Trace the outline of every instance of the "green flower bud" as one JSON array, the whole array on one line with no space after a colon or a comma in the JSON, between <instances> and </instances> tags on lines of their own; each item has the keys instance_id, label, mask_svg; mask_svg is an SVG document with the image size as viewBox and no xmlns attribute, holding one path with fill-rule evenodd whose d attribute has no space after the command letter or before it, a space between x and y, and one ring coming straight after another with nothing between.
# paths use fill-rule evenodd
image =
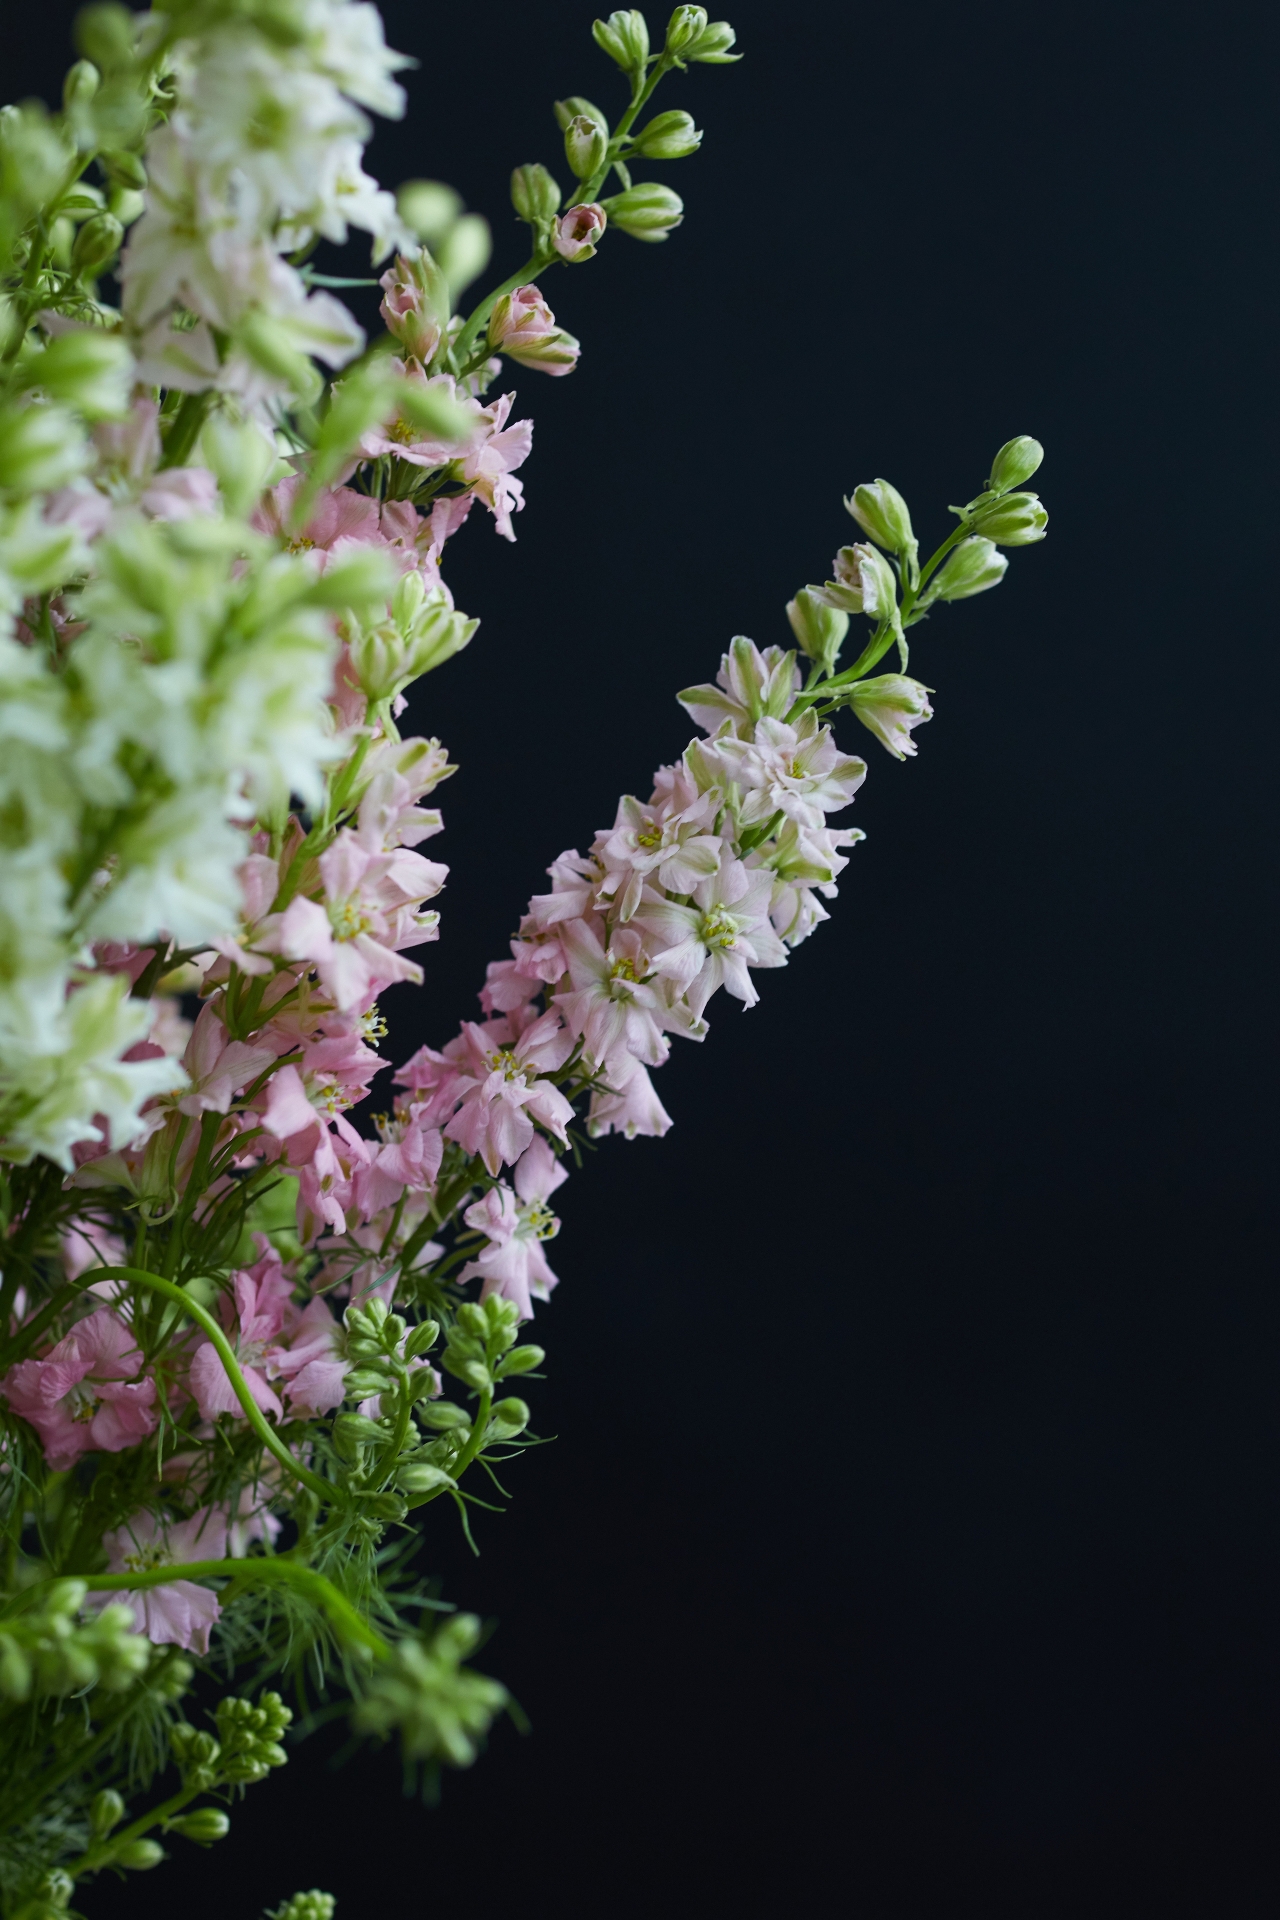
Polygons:
<instances>
[{"instance_id":1,"label":"green flower bud","mask_svg":"<svg viewBox=\"0 0 1280 1920\"><path fill-rule=\"evenodd\" d=\"M89 1818L92 1836L96 1839L101 1839L115 1828L124 1817L125 1803L121 1795L113 1790L105 1789L96 1794L90 1805Z\"/></svg>"},{"instance_id":2,"label":"green flower bud","mask_svg":"<svg viewBox=\"0 0 1280 1920\"><path fill-rule=\"evenodd\" d=\"M109 71L129 66L134 58L138 17L126 7L110 0L106 3L88 6L79 13L75 22L75 39L80 50L100 68Z\"/></svg>"},{"instance_id":3,"label":"green flower bud","mask_svg":"<svg viewBox=\"0 0 1280 1920\"><path fill-rule=\"evenodd\" d=\"M683 61L695 61L707 64L732 64L743 57L728 51L736 42L735 30L726 22L710 22L695 42L687 48L681 56Z\"/></svg>"},{"instance_id":4,"label":"green flower bud","mask_svg":"<svg viewBox=\"0 0 1280 1920\"><path fill-rule=\"evenodd\" d=\"M417 1325L409 1335L405 1345L405 1358L412 1360L429 1351L439 1338L440 1328L437 1321L427 1320Z\"/></svg>"},{"instance_id":5,"label":"green flower bud","mask_svg":"<svg viewBox=\"0 0 1280 1920\"><path fill-rule=\"evenodd\" d=\"M505 1378L512 1375L519 1375L532 1371L541 1366L545 1358L545 1350L533 1342L516 1347L502 1359L495 1371L498 1378Z\"/></svg>"},{"instance_id":6,"label":"green flower bud","mask_svg":"<svg viewBox=\"0 0 1280 1920\"><path fill-rule=\"evenodd\" d=\"M109 196L109 210L119 221L122 227L127 229L139 219L145 209L145 195L142 191L118 186L113 186Z\"/></svg>"},{"instance_id":7,"label":"green flower bud","mask_svg":"<svg viewBox=\"0 0 1280 1920\"><path fill-rule=\"evenodd\" d=\"M703 7L691 5L678 5L671 15L666 33L665 50L669 55L679 57L701 37L708 24L708 15Z\"/></svg>"},{"instance_id":8,"label":"green flower bud","mask_svg":"<svg viewBox=\"0 0 1280 1920\"><path fill-rule=\"evenodd\" d=\"M207 1846L226 1837L230 1828L229 1816L220 1809L205 1807L182 1815L167 1823L169 1831L174 1832L198 1844Z\"/></svg>"},{"instance_id":9,"label":"green flower bud","mask_svg":"<svg viewBox=\"0 0 1280 1920\"><path fill-rule=\"evenodd\" d=\"M480 214L464 214L434 248L437 263L445 278L451 298L455 302L462 291L484 271L492 253L492 240L488 222Z\"/></svg>"},{"instance_id":10,"label":"green flower bud","mask_svg":"<svg viewBox=\"0 0 1280 1920\"><path fill-rule=\"evenodd\" d=\"M63 103L65 112L72 113L77 109L89 105L100 86L101 76L97 68L91 61L82 59L74 64L66 74L63 86Z\"/></svg>"},{"instance_id":11,"label":"green flower bud","mask_svg":"<svg viewBox=\"0 0 1280 1920\"><path fill-rule=\"evenodd\" d=\"M539 164L529 164L515 168L511 178L511 199L517 215L522 219L533 224L549 222L559 210L562 199L561 191L551 174Z\"/></svg>"},{"instance_id":12,"label":"green flower bud","mask_svg":"<svg viewBox=\"0 0 1280 1920\"><path fill-rule=\"evenodd\" d=\"M645 157L652 159L675 159L688 156L697 150L703 139L703 133L695 127L692 117L686 111L674 110L657 115L635 137L637 150Z\"/></svg>"},{"instance_id":13,"label":"green flower bud","mask_svg":"<svg viewBox=\"0 0 1280 1920\"><path fill-rule=\"evenodd\" d=\"M644 69L649 56L649 35L644 15L635 9L613 11L606 22L596 18L592 28L593 39L626 73L633 74Z\"/></svg>"},{"instance_id":14,"label":"green flower bud","mask_svg":"<svg viewBox=\"0 0 1280 1920\"><path fill-rule=\"evenodd\" d=\"M531 1410L524 1401L516 1397L509 1397L497 1403L492 1410L490 1432L497 1439L509 1438L522 1431L527 1427L531 1418Z\"/></svg>"},{"instance_id":15,"label":"green flower bud","mask_svg":"<svg viewBox=\"0 0 1280 1920\"><path fill-rule=\"evenodd\" d=\"M33 1674L31 1662L25 1651L10 1634L4 1633L0 1635L0 1695L16 1701L26 1700L30 1694Z\"/></svg>"},{"instance_id":16,"label":"green flower bud","mask_svg":"<svg viewBox=\"0 0 1280 1920\"><path fill-rule=\"evenodd\" d=\"M1048 515L1036 494L1024 492L1013 492L976 511L970 523L975 532L1000 545L1020 546L1037 542L1045 537Z\"/></svg>"},{"instance_id":17,"label":"green flower bud","mask_svg":"<svg viewBox=\"0 0 1280 1920\"><path fill-rule=\"evenodd\" d=\"M608 147L608 135L593 118L581 115L571 120L565 130L565 151L567 162L577 179L587 179L603 165Z\"/></svg>"},{"instance_id":18,"label":"green flower bud","mask_svg":"<svg viewBox=\"0 0 1280 1920\"><path fill-rule=\"evenodd\" d=\"M262 430L249 423L237 424L224 413L215 413L206 418L198 443L200 461L214 473L229 512L237 517L246 518L260 496L279 457L275 446Z\"/></svg>"},{"instance_id":19,"label":"green flower bud","mask_svg":"<svg viewBox=\"0 0 1280 1920\"><path fill-rule=\"evenodd\" d=\"M590 101L581 96L571 96L553 103L553 111L558 125L563 133L574 118L584 117L593 121L602 129L607 141L609 134L609 123L604 113Z\"/></svg>"},{"instance_id":20,"label":"green flower bud","mask_svg":"<svg viewBox=\"0 0 1280 1920\"><path fill-rule=\"evenodd\" d=\"M296 1894L271 1916L269 1920L332 1920L336 1910L336 1902L333 1896L314 1889L308 1892Z\"/></svg>"},{"instance_id":21,"label":"green flower bud","mask_svg":"<svg viewBox=\"0 0 1280 1920\"><path fill-rule=\"evenodd\" d=\"M0 486L23 492L46 492L67 484L82 471L87 461L87 452L80 427L71 414L53 405L33 405L21 408L11 406L0 411Z\"/></svg>"},{"instance_id":22,"label":"green flower bud","mask_svg":"<svg viewBox=\"0 0 1280 1920\"><path fill-rule=\"evenodd\" d=\"M344 1382L346 1397L350 1399L364 1400L391 1390L393 1383L388 1374L371 1368L362 1367L354 1369L347 1374Z\"/></svg>"},{"instance_id":23,"label":"green flower bud","mask_svg":"<svg viewBox=\"0 0 1280 1920\"><path fill-rule=\"evenodd\" d=\"M438 181L421 179L405 182L396 192L397 209L405 223L421 242L434 251L463 214L463 199L453 188Z\"/></svg>"},{"instance_id":24,"label":"green flower bud","mask_svg":"<svg viewBox=\"0 0 1280 1920\"><path fill-rule=\"evenodd\" d=\"M144 1838L138 1838L123 1844L112 1856L112 1864L130 1871L146 1871L160 1864L165 1857L164 1850L158 1842Z\"/></svg>"},{"instance_id":25,"label":"green flower bud","mask_svg":"<svg viewBox=\"0 0 1280 1920\"><path fill-rule=\"evenodd\" d=\"M444 1400L438 1400L425 1405L419 1404L417 1411L418 1417L422 1424L430 1429L441 1432L465 1428L469 1429L471 1425L470 1417L460 1405Z\"/></svg>"},{"instance_id":26,"label":"green flower bud","mask_svg":"<svg viewBox=\"0 0 1280 1920\"><path fill-rule=\"evenodd\" d=\"M804 588L786 606L787 616L793 632L802 651L829 673L833 668L848 630L849 616L847 612L824 604L810 589Z\"/></svg>"},{"instance_id":27,"label":"green flower bud","mask_svg":"<svg viewBox=\"0 0 1280 1920\"><path fill-rule=\"evenodd\" d=\"M397 1485L407 1494L413 1495L433 1492L456 1484L452 1477L440 1467L414 1461L404 1463L397 1467L396 1476Z\"/></svg>"},{"instance_id":28,"label":"green flower bud","mask_svg":"<svg viewBox=\"0 0 1280 1920\"><path fill-rule=\"evenodd\" d=\"M139 191L145 189L147 182L146 169L139 155L124 149L108 149L101 152L98 158L110 183Z\"/></svg>"},{"instance_id":29,"label":"green flower bud","mask_svg":"<svg viewBox=\"0 0 1280 1920\"><path fill-rule=\"evenodd\" d=\"M71 264L74 270L87 279L95 279L118 252L123 238L123 226L114 215L105 212L93 216L80 227L72 247Z\"/></svg>"},{"instance_id":30,"label":"green flower bud","mask_svg":"<svg viewBox=\"0 0 1280 1920\"><path fill-rule=\"evenodd\" d=\"M434 1369L429 1365L422 1365L411 1372L408 1383L409 1398L414 1404L438 1391L438 1381Z\"/></svg>"},{"instance_id":31,"label":"green flower bud","mask_svg":"<svg viewBox=\"0 0 1280 1920\"><path fill-rule=\"evenodd\" d=\"M987 485L989 490L1002 493L1022 486L1038 469L1044 458L1044 447L1031 436L1021 435L1005 443L994 458Z\"/></svg>"},{"instance_id":32,"label":"green flower bud","mask_svg":"<svg viewBox=\"0 0 1280 1920\"><path fill-rule=\"evenodd\" d=\"M666 186L656 183L641 183L601 203L611 222L633 237L648 242L663 241L683 219L683 204L679 196Z\"/></svg>"},{"instance_id":33,"label":"green flower bud","mask_svg":"<svg viewBox=\"0 0 1280 1920\"><path fill-rule=\"evenodd\" d=\"M63 1869L55 1868L45 1872L40 1885L40 1893L48 1902L55 1912L63 1913L69 1907L75 1884L71 1875Z\"/></svg>"},{"instance_id":34,"label":"green flower bud","mask_svg":"<svg viewBox=\"0 0 1280 1920\"><path fill-rule=\"evenodd\" d=\"M999 584L1009 565L989 538L975 536L962 541L950 555L928 590L929 599L952 601L974 596Z\"/></svg>"},{"instance_id":35,"label":"green flower bud","mask_svg":"<svg viewBox=\"0 0 1280 1920\"><path fill-rule=\"evenodd\" d=\"M64 334L51 340L40 354L33 356L24 369L24 384L40 388L49 398L72 405L89 420L120 418L127 410L134 363L123 337L96 329L83 329Z\"/></svg>"},{"instance_id":36,"label":"green flower bud","mask_svg":"<svg viewBox=\"0 0 1280 1920\"><path fill-rule=\"evenodd\" d=\"M858 485L851 498L844 500L846 509L873 542L881 548L898 553L914 553L917 547L906 501L889 482L877 478L874 483Z\"/></svg>"},{"instance_id":37,"label":"green flower bud","mask_svg":"<svg viewBox=\"0 0 1280 1920\"><path fill-rule=\"evenodd\" d=\"M335 1419L333 1427L333 1436L335 1444L344 1457L353 1458L359 1446L383 1444L388 1436L386 1428L379 1422L355 1412L344 1412Z\"/></svg>"}]
</instances>

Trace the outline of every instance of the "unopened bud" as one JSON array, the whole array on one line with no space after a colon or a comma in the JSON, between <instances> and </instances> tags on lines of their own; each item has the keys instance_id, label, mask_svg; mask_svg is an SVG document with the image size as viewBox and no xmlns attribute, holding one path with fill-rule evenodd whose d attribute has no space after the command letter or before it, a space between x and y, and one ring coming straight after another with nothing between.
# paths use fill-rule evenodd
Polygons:
<instances>
[{"instance_id":1,"label":"unopened bud","mask_svg":"<svg viewBox=\"0 0 1280 1920\"><path fill-rule=\"evenodd\" d=\"M365 1400L391 1390L392 1382L386 1374L369 1368L356 1368L347 1373L344 1382L345 1394L348 1399Z\"/></svg>"},{"instance_id":2,"label":"unopened bud","mask_svg":"<svg viewBox=\"0 0 1280 1920\"><path fill-rule=\"evenodd\" d=\"M858 485L851 498L844 501L846 509L873 542L886 550L899 553L913 553L916 545L907 504L899 492L887 481L878 478L872 483Z\"/></svg>"},{"instance_id":3,"label":"unopened bud","mask_svg":"<svg viewBox=\"0 0 1280 1920\"><path fill-rule=\"evenodd\" d=\"M465 1409L452 1402L442 1400L418 1408L418 1417L424 1426L441 1433L471 1427L471 1420Z\"/></svg>"},{"instance_id":4,"label":"unopened bud","mask_svg":"<svg viewBox=\"0 0 1280 1920\"><path fill-rule=\"evenodd\" d=\"M230 1828L229 1816L220 1809L205 1807L177 1817L168 1823L168 1829L200 1845L209 1845L226 1837Z\"/></svg>"},{"instance_id":5,"label":"unopened bud","mask_svg":"<svg viewBox=\"0 0 1280 1920\"><path fill-rule=\"evenodd\" d=\"M636 137L636 149L647 159L676 159L690 155L700 146L703 136L688 113L680 110L673 110L658 115L643 128Z\"/></svg>"},{"instance_id":6,"label":"unopened bud","mask_svg":"<svg viewBox=\"0 0 1280 1920\"><path fill-rule=\"evenodd\" d=\"M910 731L933 716L928 697L930 690L915 680L902 675L889 674L854 683L845 697L856 716L894 756L901 760L917 751Z\"/></svg>"},{"instance_id":7,"label":"unopened bud","mask_svg":"<svg viewBox=\"0 0 1280 1920\"><path fill-rule=\"evenodd\" d=\"M587 116L578 116L571 120L565 130L565 151L567 162L577 179L588 179L603 165L608 147L608 136L595 120Z\"/></svg>"},{"instance_id":8,"label":"unopened bud","mask_svg":"<svg viewBox=\"0 0 1280 1920\"><path fill-rule=\"evenodd\" d=\"M1006 572L1008 563L989 538L975 536L962 541L950 555L929 589L929 598L952 601L970 597L998 585Z\"/></svg>"},{"instance_id":9,"label":"unopened bud","mask_svg":"<svg viewBox=\"0 0 1280 1920\"><path fill-rule=\"evenodd\" d=\"M668 54L679 57L700 38L708 23L708 15L703 7L692 5L678 5L670 17L666 36L665 49Z\"/></svg>"},{"instance_id":10,"label":"unopened bud","mask_svg":"<svg viewBox=\"0 0 1280 1920\"><path fill-rule=\"evenodd\" d=\"M121 1795L114 1790L104 1789L94 1796L89 1808L89 1819L92 1836L99 1840L112 1831L124 1817L125 1803Z\"/></svg>"},{"instance_id":11,"label":"unopened bud","mask_svg":"<svg viewBox=\"0 0 1280 1920\"><path fill-rule=\"evenodd\" d=\"M138 191L143 190L147 184L147 173L141 158L133 152L122 149L105 149L97 157L110 183Z\"/></svg>"},{"instance_id":12,"label":"unopened bud","mask_svg":"<svg viewBox=\"0 0 1280 1920\"><path fill-rule=\"evenodd\" d=\"M596 203L584 203L570 208L557 220L552 232L553 245L562 258L570 263L578 263L593 257L607 224L607 215L604 207Z\"/></svg>"},{"instance_id":13,"label":"unopened bud","mask_svg":"<svg viewBox=\"0 0 1280 1920\"><path fill-rule=\"evenodd\" d=\"M407 356L425 365L435 353L449 315L449 291L445 276L429 252L424 249L415 257L397 255L393 265L382 276L379 283L385 293L380 309L389 331Z\"/></svg>"},{"instance_id":14,"label":"unopened bud","mask_svg":"<svg viewBox=\"0 0 1280 1920\"><path fill-rule=\"evenodd\" d=\"M262 429L251 423L237 423L221 412L209 415L202 428L199 443L200 459L214 474L229 512L237 517L246 518L260 496L279 457L274 443Z\"/></svg>"},{"instance_id":15,"label":"unopened bud","mask_svg":"<svg viewBox=\"0 0 1280 1920\"><path fill-rule=\"evenodd\" d=\"M87 279L94 279L115 256L122 242L124 230L119 220L109 213L103 212L94 215L81 226L76 236L71 253L71 263L73 270Z\"/></svg>"},{"instance_id":16,"label":"unopened bud","mask_svg":"<svg viewBox=\"0 0 1280 1920\"><path fill-rule=\"evenodd\" d=\"M464 214L440 241L435 249L437 262L445 278L452 301L456 302L460 294L487 267L492 251L492 240L488 222L480 214Z\"/></svg>"},{"instance_id":17,"label":"unopened bud","mask_svg":"<svg viewBox=\"0 0 1280 1920\"><path fill-rule=\"evenodd\" d=\"M562 132L567 129L571 121L578 117L584 117L593 121L602 129L607 141L609 134L609 124L604 112L583 96L571 96L553 103L553 111L558 125Z\"/></svg>"},{"instance_id":18,"label":"unopened bud","mask_svg":"<svg viewBox=\"0 0 1280 1920\"><path fill-rule=\"evenodd\" d=\"M1005 443L994 458L987 485L989 490L1002 493L1022 486L1038 469L1044 458L1044 447L1031 436L1021 435Z\"/></svg>"},{"instance_id":19,"label":"unopened bud","mask_svg":"<svg viewBox=\"0 0 1280 1920\"><path fill-rule=\"evenodd\" d=\"M21 408L9 407L0 412L0 486L24 492L50 491L68 483L81 472L87 461L87 452L77 421L63 409L52 405L33 405Z\"/></svg>"},{"instance_id":20,"label":"unopened bud","mask_svg":"<svg viewBox=\"0 0 1280 1920\"><path fill-rule=\"evenodd\" d=\"M516 212L521 219L531 223L547 222L554 218L561 204L562 194L552 175L541 164L528 164L516 168L511 175L511 199Z\"/></svg>"},{"instance_id":21,"label":"unopened bud","mask_svg":"<svg viewBox=\"0 0 1280 1920\"><path fill-rule=\"evenodd\" d=\"M1037 542L1045 537L1048 515L1036 494L1024 492L1013 492L977 511L970 522L973 530L1000 545L1018 546Z\"/></svg>"},{"instance_id":22,"label":"unopened bud","mask_svg":"<svg viewBox=\"0 0 1280 1920\"><path fill-rule=\"evenodd\" d=\"M128 228L140 218L145 208L145 194L140 190L114 185L110 191L108 203L110 212L119 220L123 228Z\"/></svg>"},{"instance_id":23,"label":"unopened bud","mask_svg":"<svg viewBox=\"0 0 1280 1920\"><path fill-rule=\"evenodd\" d=\"M396 1482L406 1495L422 1494L453 1486L456 1482L442 1468L423 1462L407 1462L396 1469Z\"/></svg>"},{"instance_id":24,"label":"unopened bud","mask_svg":"<svg viewBox=\"0 0 1280 1920\"><path fill-rule=\"evenodd\" d=\"M497 1403L492 1410L491 1420L499 1438L512 1437L528 1426L532 1411L523 1400L511 1396Z\"/></svg>"},{"instance_id":25,"label":"unopened bud","mask_svg":"<svg viewBox=\"0 0 1280 1920\"><path fill-rule=\"evenodd\" d=\"M649 57L649 35L644 15L637 10L619 10L611 13L607 21L596 19L591 30L596 43L625 71L633 74L643 69Z\"/></svg>"},{"instance_id":26,"label":"unopened bud","mask_svg":"<svg viewBox=\"0 0 1280 1920\"><path fill-rule=\"evenodd\" d=\"M464 204L460 195L450 186L434 180L412 180L403 184L396 192L397 209L401 218L420 241L434 250L462 215Z\"/></svg>"},{"instance_id":27,"label":"unopened bud","mask_svg":"<svg viewBox=\"0 0 1280 1920\"><path fill-rule=\"evenodd\" d=\"M679 196L667 187L658 183L641 183L602 203L609 219L623 231L635 238L648 242L662 241L683 220L683 203Z\"/></svg>"},{"instance_id":28,"label":"unopened bud","mask_svg":"<svg viewBox=\"0 0 1280 1920\"><path fill-rule=\"evenodd\" d=\"M832 670L848 630L849 612L824 603L812 589L804 588L785 607L789 623L801 650L828 673Z\"/></svg>"},{"instance_id":29,"label":"unopened bud","mask_svg":"<svg viewBox=\"0 0 1280 1920\"><path fill-rule=\"evenodd\" d=\"M31 360L24 371L29 385L37 386L51 398L68 403L91 421L123 416L127 408L134 363L123 337L97 329L78 329L50 340L43 352Z\"/></svg>"},{"instance_id":30,"label":"unopened bud","mask_svg":"<svg viewBox=\"0 0 1280 1920\"><path fill-rule=\"evenodd\" d=\"M112 1856L112 1864L133 1871L146 1871L160 1864L165 1857L163 1848L154 1840L139 1838L123 1844Z\"/></svg>"},{"instance_id":31,"label":"unopened bud","mask_svg":"<svg viewBox=\"0 0 1280 1920\"><path fill-rule=\"evenodd\" d=\"M427 1352L438 1341L440 1329L437 1321L427 1320L415 1327L409 1335L405 1347L406 1358L412 1360Z\"/></svg>"},{"instance_id":32,"label":"unopened bud","mask_svg":"<svg viewBox=\"0 0 1280 1920\"><path fill-rule=\"evenodd\" d=\"M101 69L109 71L129 65L134 55L138 16L114 0L105 0L105 3L88 6L79 13L75 22L75 38L79 49Z\"/></svg>"},{"instance_id":33,"label":"unopened bud","mask_svg":"<svg viewBox=\"0 0 1280 1920\"><path fill-rule=\"evenodd\" d=\"M89 105L98 90L101 77L97 68L91 61L82 59L74 64L66 74L63 87L63 104L66 111L72 114L77 108Z\"/></svg>"},{"instance_id":34,"label":"unopened bud","mask_svg":"<svg viewBox=\"0 0 1280 1920\"><path fill-rule=\"evenodd\" d=\"M538 1368L545 1359L545 1349L533 1343L520 1345L506 1355L500 1365L499 1371L502 1377L522 1374Z\"/></svg>"}]
</instances>

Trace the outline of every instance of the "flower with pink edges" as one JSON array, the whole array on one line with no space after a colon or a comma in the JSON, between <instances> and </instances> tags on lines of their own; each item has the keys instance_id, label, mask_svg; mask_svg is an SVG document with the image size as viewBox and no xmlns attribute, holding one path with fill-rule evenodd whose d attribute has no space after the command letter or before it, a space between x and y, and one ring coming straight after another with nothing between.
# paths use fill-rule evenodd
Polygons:
<instances>
[{"instance_id":1,"label":"flower with pink edges","mask_svg":"<svg viewBox=\"0 0 1280 1920\"><path fill-rule=\"evenodd\" d=\"M251 523L258 531L276 536L291 552L307 552L321 572L327 567L329 560L361 546L388 546L381 527L378 501L344 486L324 490L319 495L304 528L296 532L291 525L292 506L304 480L299 476L290 476L271 488L251 517Z\"/></svg>"},{"instance_id":2,"label":"flower with pink edges","mask_svg":"<svg viewBox=\"0 0 1280 1920\"><path fill-rule=\"evenodd\" d=\"M545 1075L556 1072L570 1056L574 1043L554 1010L533 1019L517 1033L508 1019L485 1025L464 1021L461 1035L444 1051L454 1059L460 1076L456 1086L463 1096L459 1109L443 1130L446 1136L480 1157L490 1173L496 1175L503 1163L513 1164L534 1140L534 1120L563 1142L573 1110L569 1101Z\"/></svg>"},{"instance_id":3,"label":"flower with pink edges","mask_svg":"<svg viewBox=\"0 0 1280 1920\"><path fill-rule=\"evenodd\" d=\"M554 315L536 285L526 285L502 296L495 304L489 320L488 337L489 345L520 364L546 372L554 377L571 373L580 356L580 344L574 337L556 326Z\"/></svg>"},{"instance_id":4,"label":"flower with pink edges","mask_svg":"<svg viewBox=\"0 0 1280 1920\"><path fill-rule=\"evenodd\" d=\"M115 1313L99 1309L80 1322L43 1357L22 1361L11 1369L0 1385L12 1411L26 1420L39 1434L49 1466L56 1471L66 1470L87 1451L120 1452L153 1433L158 1421L155 1380L142 1374L143 1358L126 1323Z\"/></svg>"},{"instance_id":5,"label":"flower with pink edges","mask_svg":"<svg viewBox=\"0 0 1280 1920\"><path fill-rule=\"evenodd\" d=\"M582 262L592 257L607 225L607 213L599 203L580 203L570 208L558 217L552 229L552 243L560 257L570 263Z\"/></svg>"}]
</instances>

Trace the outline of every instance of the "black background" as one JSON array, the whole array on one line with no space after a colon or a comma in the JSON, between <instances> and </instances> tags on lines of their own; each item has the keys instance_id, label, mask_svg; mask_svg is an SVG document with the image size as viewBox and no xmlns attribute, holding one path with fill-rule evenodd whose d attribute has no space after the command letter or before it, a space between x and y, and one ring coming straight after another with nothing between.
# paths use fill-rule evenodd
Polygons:
<instances>
[{"instance_id":1,"label":"black background","mask_svg":"<svg viewBox=\"0 0 1280 1920\"><path fill-rule=\"evenodd\" d=\"M303 1885L338 1893L342 1920L473 1906L558 1914L1273 1915L1280 1901L1276 1296L1266 1252L1272 1050L1263 968L1272 958L1270 442L1262 348L1270 30L1240 9L1139 5L836 8L750 3L733 11L745 60L666 83L660 105L687 105L708 133L703 154L668 169L689 217L665 247L609 236L599 258L543 282L585 352L571 380L520 373L518 409L538 422L516 547L474 516L449 558L458 603L484 620L472 650L422 687L413 717L459 759L436 852L454 867L424 990L393 997L395 1056L449 1035L551 856L586 840L690 733L673 691L711 674L732 633L786 643L783 603L852 534L840 494L881 473L906 492L927 549L1012 433L1042 438L1050 539L1017 553L1000 591L939 614L912 648L937 712L905 766L862 737L871 773L849 819L865 828L833 915L747 1017L720 998L705 1048L680 1046L658 1085L678 1125L665 1142L608 1143L561 1195L560 1291L536 1321L550 1354L535 1423L560 1438L520 1466L511 1514L481 1518L474 1562L439 1508L430 1554L454 1599L497 1623L482 1663L510 1684L534 1724L527 1738L505 1725L433 1813L401 1799L395 1758L365 1753L334 1775L317 1743L247 1800L227 1843L90 1902L94 1914L246 1916ZM589 8L556 4L385 8L391 42L419 57L405 123L377 131L374 172L446 177L495 222L497 273L521 258L505 177L535 157L564 173L550 100L580 90L616 114L622 83L588 39ZM55 91L71 8L55 5L9 93Z\"/></svg>"}]
</instances>

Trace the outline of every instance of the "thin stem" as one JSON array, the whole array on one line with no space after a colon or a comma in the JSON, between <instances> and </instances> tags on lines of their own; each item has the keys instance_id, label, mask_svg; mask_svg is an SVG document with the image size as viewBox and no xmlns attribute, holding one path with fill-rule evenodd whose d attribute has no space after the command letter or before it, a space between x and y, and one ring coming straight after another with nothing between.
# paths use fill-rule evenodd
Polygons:
<instances>
[{"instance_id":1,"label":"thin stem","mask_svg":"<svg viewBox=\"0 0 1280 1920\"><path fill-rule=\"evenodd\" d=\"M118 1574L78 1575L92 1591L134 1592L170 1583L177 1578L205 1579L226 1578L236 1587L276 1584L291 1586L310 1599L325 1613L342 1640L359 1645L379 1660L390 1655L389 1645L359 1614L335 1585L315 1570L285 1556L184 1562Z\"/></svg>"}]
</instances>

